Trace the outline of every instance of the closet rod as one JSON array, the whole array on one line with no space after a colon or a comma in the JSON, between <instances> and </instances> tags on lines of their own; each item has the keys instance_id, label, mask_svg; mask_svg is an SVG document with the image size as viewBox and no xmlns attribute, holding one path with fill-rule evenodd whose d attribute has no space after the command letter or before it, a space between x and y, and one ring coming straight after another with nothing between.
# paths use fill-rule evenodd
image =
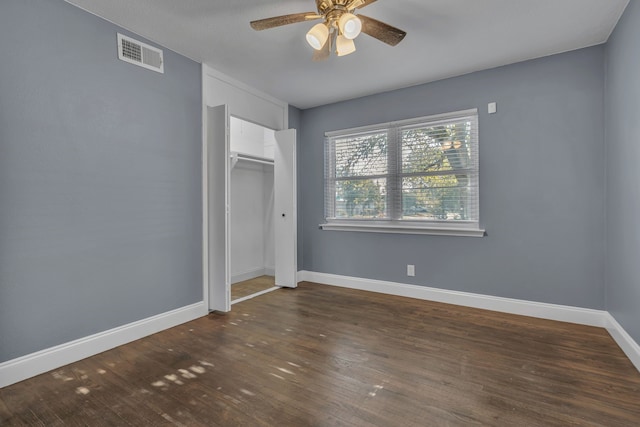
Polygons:
<instances>
[{"instance_id":1,"label":"closet rod","mask_svg":"<svg viewBox=\"0 0 640 427\"><path fill-rule=\"evenodd\" d=\"M274 164L273 160L265 160L248 156L242 155L238 153L233 153L229 156L232 162L231 168L235 167L236 163L240 160L243 160L255 163L269 165L273 166Z\"/></svg>"},{"instance_id":2,"label":"closet rod","mask_svg":"<svg viewBox=\"0 0 640 427\"><path fill-rule=\"evenodd\" d=\"M256 159L239 156L238 159L239 160L243 160L252 162L257 163L265 164L269 165L273 165L274 163L273 161L269 161Z\"/></svg>"}]
</instances>

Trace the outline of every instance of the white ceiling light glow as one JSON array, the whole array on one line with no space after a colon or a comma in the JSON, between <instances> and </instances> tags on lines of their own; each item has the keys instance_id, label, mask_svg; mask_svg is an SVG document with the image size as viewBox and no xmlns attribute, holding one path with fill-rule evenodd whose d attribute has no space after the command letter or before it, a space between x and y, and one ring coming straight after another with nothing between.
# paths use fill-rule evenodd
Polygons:
<instances>
[{"instance_id":1,"label":"white ceiling light glow","mask_svg":"<svg viewBox=\"0 0 640 427\"><path fill-rule=\"evenodd\" d=\"M327 40L329 35L329 31L327 27L324 23L320 23L311 28L311 30L307 33L306 38L307 42L316 50L321 50Z\"/></svg>"},{"instance_id":2,"label":"white ceiling light glow","mask_svg":"<svg viewBox=\"0 0 640 427\"><path fill-rule=\"evenodd\" d=\"M341 33L345 37L352 40L356 38L360 33L362 28L362 23L360 19L356 16L351 13L344 13L338 21L338 25Z\"/></svg>"},{"instance_id":3,"label":"white ceiling light glow","mask_svg":"<svg viewBox=\"0 0 640 427\"><path fill-rule=\"evenodd\" d=\"M362 32L390 46L395 46L403 40L406 35L405 31L385 23L361 14L359 10L377 1L375 0L315 0L317 12L312 11L278 16L250 21L250 25L254 30L259 31L291 24L322 19L323 23L314 25L306 35L306 40L315 51L312 56L313 61L322 61L328 59L333 52L339 56L348 55L356 50L353 40ZM358 16L354 15L357 9Z\"/></svg>"},{"instance_id":4,"label":"white ceiling light glow","mask_svg":"<svg viewBox=\"0 0 640 427\"><path fill-rule=\"evenodd\" d=\"M336 52L337 56L344 56L353 53L356 49L354 41L350 39L343 35L337 36L336 45Z\"/></svg>"}]
</instances>

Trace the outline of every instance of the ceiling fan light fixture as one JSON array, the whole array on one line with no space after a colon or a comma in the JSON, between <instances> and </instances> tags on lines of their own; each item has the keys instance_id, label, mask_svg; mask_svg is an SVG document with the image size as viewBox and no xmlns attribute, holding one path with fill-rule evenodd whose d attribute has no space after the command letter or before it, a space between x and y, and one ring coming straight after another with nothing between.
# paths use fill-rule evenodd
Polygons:
<instances>
[{"instance_id":1,"label":"ceiling fan light fixture","mask_svg":"<svg viewBox=\"0 0 640 427\"><path fill-rule=\"evenodd\" d=\"M406 32L390 25L364 15L355 15L356 11L375 2L377 0L315 0L317 12L306 12L289 14L251 21L250 25L254 30L259 31L291 24L316 20L324 21L313 26L306 35L306 40L314 50L313 61L322 61L330 57L332 52L340 56L344 56L354 52L356 48L353 40L362 32L390 46L395 46L405 38Z\"/></svg>"},{"instance_id":2,"label":"ceiling fan light fixture","mask_svg":"<svg viewBox=\"0 0 640 427\"><path fill-rule=\"evenodd\" d=\"M352 40L356 38L360 34L362 27L362 22L358 17L351 13L345 13L341 15L338 21L338 26L342 35L348 39Z\"/></svg>"},{"instance_id":3,"label":"ceiling fan light fixture","mask_svg":"<svg viewBox=\"0 0 640 427\"><path fill-rule=\"evenodd\" d=\"M353 53L356 49L354 41L350 39L343 35L338 35L336 42L336 52L337 56L344 56Z\"/></svg>"},{"instance_id":4,"label":"ceiling fan light fixture","mask_svg":"<svg viewBox=\"0 0 640 427\"><path fill-rule=\"evenodd\" d=\"M324 23L320 23L313 26L306 36L306 39L310 46L317 50L321 50L328 38L329 34L329 29Z\"/></svg>"}]
</instances>

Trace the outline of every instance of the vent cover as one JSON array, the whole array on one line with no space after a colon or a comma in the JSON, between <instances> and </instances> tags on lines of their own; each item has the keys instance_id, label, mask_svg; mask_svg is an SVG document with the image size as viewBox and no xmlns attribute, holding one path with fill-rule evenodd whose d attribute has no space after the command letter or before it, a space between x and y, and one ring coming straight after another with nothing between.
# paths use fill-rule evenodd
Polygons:
<instances>
[{"instance_id":1,"label":"vent cover","mask_svg":"<svg viewBox=\"0 0 640 427\"><path fill-rule=\"evenodd\" d=\"M118 43L118 56L121 60L164 74L163 51L154 47L118 33L117 35Z\"/></svg>"}]
</instances>

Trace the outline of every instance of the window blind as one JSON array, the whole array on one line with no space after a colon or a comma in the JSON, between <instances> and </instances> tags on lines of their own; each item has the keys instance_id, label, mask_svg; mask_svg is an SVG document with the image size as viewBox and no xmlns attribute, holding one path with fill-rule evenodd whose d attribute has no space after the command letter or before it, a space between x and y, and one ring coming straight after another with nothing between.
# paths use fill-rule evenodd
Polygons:
<instances>
[{"instance_id":1,"label":"window blind","mask_svg":"<svg viewBox=\"0 0 640 427\"><path fill-rule=\"evenodd\" d=\"M416 226L427 226L441 224L454 224L461 227L469 226L477 227L479 221L478 160L478 130L477 109L359 128L326 133L325 145L325 217L327 221L357 221L406 223Z\"/></svg>"}]
</instances>

